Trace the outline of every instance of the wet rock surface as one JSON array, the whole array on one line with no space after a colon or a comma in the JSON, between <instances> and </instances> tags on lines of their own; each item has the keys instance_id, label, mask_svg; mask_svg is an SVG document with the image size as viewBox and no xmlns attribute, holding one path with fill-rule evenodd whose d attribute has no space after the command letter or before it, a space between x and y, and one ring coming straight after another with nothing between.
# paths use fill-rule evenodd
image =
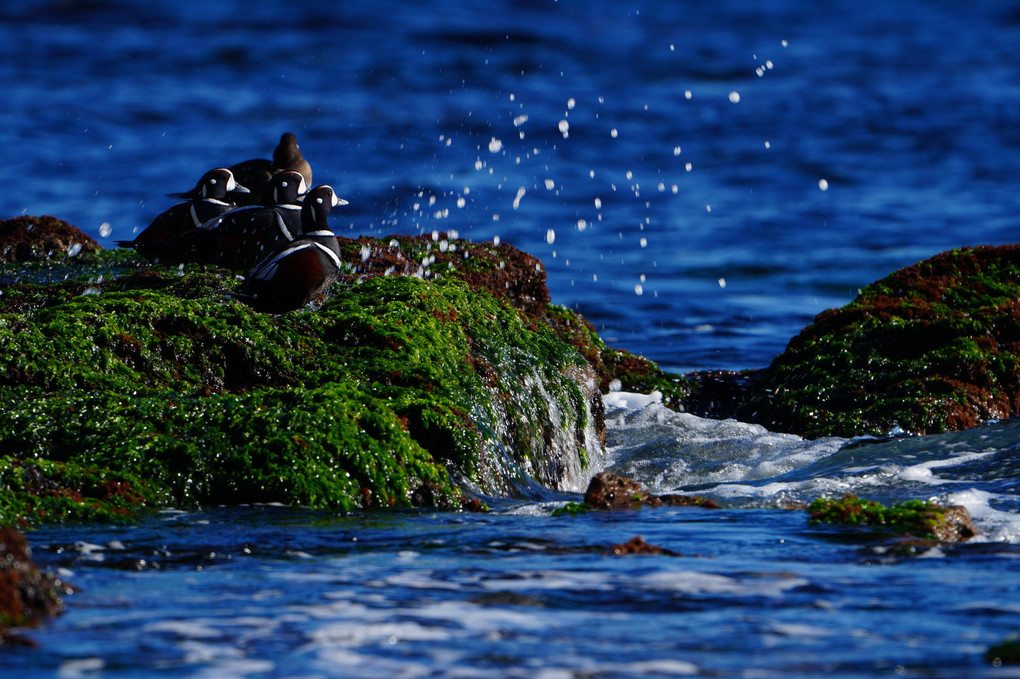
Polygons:
<instances>
[{"instance_id":1,"label":"wet rock surface","mask_svg":"<svg viewBox=\"0 0 1020 679\"><path fill-rule=\"evenodd\" d=\"M83 252L95 252L101 249L97 242L75 227L52 216L35 217L31 216L21 216L0 221L0 263L14 263L66 258L75 256Z\"/></svg>"},{"instance_id":2,"label":"wet rock surface","mask_svg":"<svg viewBox=\"0 0 1020 679\"><path fill-rule=\"evenodd\" d=\"M40 571L31 557L31 551L24 535L10 526L0 527L0 645L31 643L15 633L13 629L36 626L47 618L57 615L63 611L63 596L70 593L70 588L52 575Z\"/></svg>"},{"instance_id":3,"label":"wet rock surface","mask_svg":"<svg viewBox=\"0 0 1020 679\"><path fill-rule=\"evenodd\" d=\"M720 506L712 500L707 498L674 494L655 495L646 490L642 485L632 479L609 472L601 472L592 478L584 496L584 502L589 508L601 510L634 509L643 507L678 506L696 506L708 509L716 509Z\"/></svg>"},{"instance_id":4,"label":"wet rock surface","mask_svg":"<svg viewBox=\"0 0 1020 679\"><path fill-rule=\"evenodd\" d=\"M891 533L944 542L964 542L977 534L968 511L962 506L944 506L929 502L913 500L887 507L877 502L864 500L854 495L847 495L840 499L817 499L808 508L812 523L841 525L878 533Z\"/></svg>"},{"instance_id":5,"label":"wet rock surface","mask_svg":"<svg viewBox=\"0 0 1020 679\"><path fill-rule=\"evenodd\" d=\"M224 292L239 285L231 272L195 265L176 267L151 266L129 251L82 250L73 258L58 257L2 270L0 353L5 359L0 424L0 487L10 499L1 506L6 519L31 522L125 516L149 506L272 501L343 509L399 505L461 507L460 487L467 486L495 495L525 494L538 487L581 490L604 447L600 384L606 381L601 361L605 346L584 319L568 309L550 304L541 262L509 245L477 244L436 236L345 240L343 272L330 297L319 306L281 315L259 314L230 300Z\"/></svg>"}]
</instances>

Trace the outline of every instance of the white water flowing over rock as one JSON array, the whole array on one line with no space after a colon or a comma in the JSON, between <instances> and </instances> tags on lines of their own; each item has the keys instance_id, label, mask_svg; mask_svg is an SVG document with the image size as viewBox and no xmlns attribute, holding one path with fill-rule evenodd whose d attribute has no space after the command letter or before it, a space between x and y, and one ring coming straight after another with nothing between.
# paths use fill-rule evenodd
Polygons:
<instances>
[{"instance_id":1,"label":"white water flowing over rock","mask_svg":"<svg viewBox=\"0 0 1020 679\"><path fill-rule=\"evenodd\" d=\"M846 443L846 439L830 438L809 441L797 436L771 432L761 426L731 420L713 420L671 410L662 405L662 394L656 391L648 395L619 392L604 395L607 438L607 470L629 477L645 485L653 492L663 492L682 486L742 482L774 477L831 455Z\"/></svg>"}]
</instances>

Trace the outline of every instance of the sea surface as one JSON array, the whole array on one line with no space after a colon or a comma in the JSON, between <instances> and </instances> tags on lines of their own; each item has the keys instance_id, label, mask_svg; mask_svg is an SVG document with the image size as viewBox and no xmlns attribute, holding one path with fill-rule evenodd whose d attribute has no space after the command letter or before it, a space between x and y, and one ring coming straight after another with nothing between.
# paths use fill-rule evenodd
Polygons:
<instances>
[{"instance_id":1,"label":"sea surface","mask_svg":"<svg viewBox=\"0 0 1020 679\"><path fill-rule=\"evenodd\" d=\"M0 217L52 214L80 227L108 247L143 228L208 169L270 154L282 132L295 132L316 177L351 202L332 216L333 229L344 236L445 232L476 240L501 239L543 259L553 300L583 312L609 344L649 357L671 371L765 367L817 312L849 302L860 288L902 266L954 247L1015 242L1020 225L1020 2L721 0L715 3L611 0L203 2L5 0L0 6ZM0 650L0 675L15 677L611 677L1020 676L983 660L984 651L1020 628L1020 424L1008 420L966 433L879 441L803 440L742 423L701 420L663 410L653 394L609 396L609 466L660 490L696 491L717 499L723 510L679 509L553 517L554 502L493 500L491 514L393 513L340 515L269 506L172 511L131 526L56 527L30 532L36 558L78 586L64 615L29 635L39 646ZM850 492L886 502L931 498L968 507L982 535L962 546L893 546L811 523L797 503ZM614 556L606 552L638 534L676 556Z\"/></svg>"}]
</instances>

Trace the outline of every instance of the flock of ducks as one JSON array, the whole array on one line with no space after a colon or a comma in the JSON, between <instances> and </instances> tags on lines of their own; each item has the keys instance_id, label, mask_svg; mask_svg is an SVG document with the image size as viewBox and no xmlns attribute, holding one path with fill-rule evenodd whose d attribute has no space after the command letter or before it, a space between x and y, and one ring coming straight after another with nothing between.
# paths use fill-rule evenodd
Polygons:
<instances>
[{"instance_id":1,"label":"flock of ducks","mask_svg":"<svg viewBox=\"0 0 1020 679\"><path fill-rule=\"evenodd\" d=\"M284 133L271 159L255 159L206 172L192 190L168 195L185 200L156 217L133 241L116 241L118 246L131 248L153 263L174 264L192 263L213 264L247 273L240 290L229 293L258 311L281 313L301 307L324 294L340 273L340 246L327 221L332 207L348 204L326 184L311 189L312 170L302 155L294 134Z\"/></svg>"}]
</instances>

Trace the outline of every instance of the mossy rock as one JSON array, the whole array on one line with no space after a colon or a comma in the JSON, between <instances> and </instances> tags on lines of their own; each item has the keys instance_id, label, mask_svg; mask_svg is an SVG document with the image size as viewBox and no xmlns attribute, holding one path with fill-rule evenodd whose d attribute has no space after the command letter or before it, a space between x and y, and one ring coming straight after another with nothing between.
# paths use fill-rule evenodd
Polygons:
<instances>
[{"instance_id":1,"label":"mossy rock","mask_svg":"<svg viewBox=\"0 0 1020 679\"><path fill-rule=\"evenodd\" d=\"M455 506L462 487L496 495L519 495L536 483L555 488L574 482L604 445L599 366L591 362L605 347L582 317L543 298L544 274L534 259L509 247L448 242L440 254L461 259L431 259L429 242L419 238L398 247L386 239L362 247L322 306L276 316L257 313L223 293L239 284L232 273L214 268L147 266L121 251L78 254L76 258L0 269L0 360L0 408L0 519L32 522L64 518L88 520L117 518L141 507L271 501L341 509L417 504ZM378 271L364 249L385 252L392 261L441 263L444 274L396 275L393 269ZM84 471L123 490L118 497L76 476ZM25 484L26 469L45 481ZM462 255L472 249L499 260Z\"/></svg>"},{"instance_id":2,"label":"mossy rock","mask_svg":"<svg viewBox=\"0 0 1020 679\"><path fill-rule=\"evenodd\" d=\"M820 313L752 383L752 395L737 415L775 429L814 437L876 435L900 429L923 434L970 428L986 421L1020 415L1020 246L980 247L949 251L896 272L862 290L853 303Z\"/></svg>"},{"instance_id":3,"label":"mossy rock","mask_svg":"<svg viewBox=\"0 0 1020 679\"><path fill-rule=\"evenodd\" d=\"M946 507L926 501L911 500L888 507L877 502L864 500L851 494L839 499L816 498L808 508L812 523L834 524L883 533L903 534L925 539L953 542L965 541L976 534L968 512L961 506Z\"/></svg>"}]
</instances>

